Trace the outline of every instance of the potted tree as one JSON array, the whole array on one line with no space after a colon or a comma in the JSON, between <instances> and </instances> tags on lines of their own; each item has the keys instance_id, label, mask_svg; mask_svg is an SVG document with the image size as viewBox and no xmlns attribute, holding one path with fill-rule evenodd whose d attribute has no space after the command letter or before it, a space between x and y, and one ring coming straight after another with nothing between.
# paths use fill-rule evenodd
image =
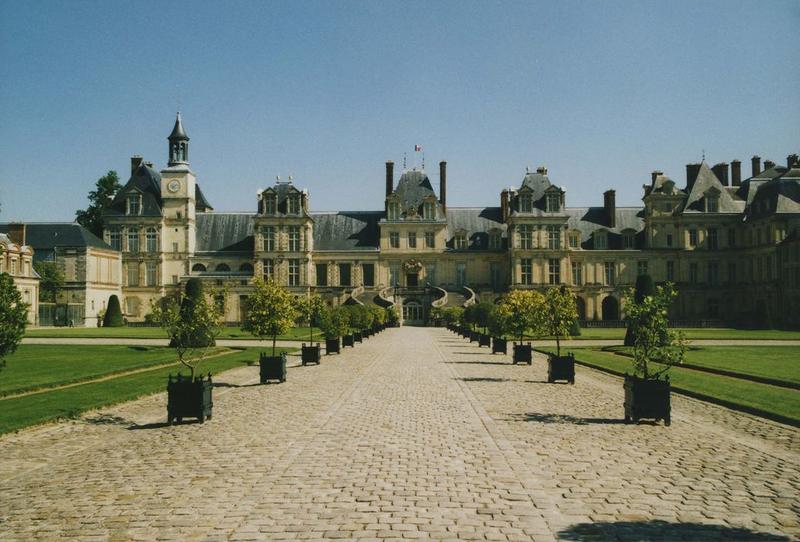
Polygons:
<instances>
[{"instance_id":1,"label":"potted tree","mask_svg":"<svg viewBox=\"0 0 800 542\"><path fill-rule=\"evenodd\" d=\"M503 296L501 303L506 318L509 333L516 337L518 341L513 348L513 363L523 363L532 364L532 343L523 343L524 335L532 331L536 332L540 327L538 319L543 301L543 296L538 292L531 290L513 290Z\"/></svg>"},{"instance_id":2,"label":"potted tree","mask_svg":"<svg viewBox=\"0 0 800 542\"><path fill-rule=\"evenodd\" d=\"M342 336L347 332L349 324L349 319L343 307L339 306L334 308L326 307L320 312L319 325L326 339L326 356L335 353L340 353L340 341Z\"/></svg>"},{"instance_id":3,"label":"potted tree","mask_svg":"<svg viewBox=\"0 0 800 542\"><path fill-rule=\"evenodd\" d=\"M488 322L488 330L491 335L492 347L492 353L498 353L507 354L507 341L505 337L508 327L508 314L501 305L494 305L489 315Z\"/></svg>"},{"instance_id":4,"label":"potted tree","mask_svg":"<svg viewBox=\"0 0 800 542\"><path fill-rule=\"evenodd\" d=\"M385 308L385 322L384 327L400 327L400 319L396 305L393 305Z\"/></svg>"},{"instance_id":5,"label":"potted tree","mask_svg":"<svg viewBox=\"0 0 800 542\"><path fill-rule=\"evenodd\" d=\"M378 306L374 305L370 305L369 310L372 315L372 324L371 333L374 334L378 333L382 330L385 320L386 316L386 312Z\"/></svg>"},{"instance_id":6,"label":"potted tree","mask_svg":"<svg viewBox=\"0 0 800 542\"><path fill-rule=\"evenodd\" d=\"M654 295L648 295L637 301L634 294L628 290L625 296L625 320L633 336L633 375L625 375L624 385L625 397L624 405L626 422L635 421L644 418L662 420L668 426L671 420L670 384L667 372L674 365L682 363L687 345L683 336L668 329L668 309L677 294L672 284L668 283L663 286L656 286Z\"/></svg>"},{"instance_id":7,"label":"potted tree","mask_svg":"<svg viewBox=\"0 0 800 542\"><path fill-rule=\"evenodd\" d=\"M646 296L651 296L655 294L655 287L651 276L647 274L641 274L643 275L638 275L635 284L635 291L634 298L638 303ZM626 330L624 341L624 346L630 347L634 346L634 338L631 327L629 325Z\"/></svg>"},{"instance_id":8,"label":"potted tree","mask_svg":"<svg viewBox=\"0 0 800 542\"><path fill-rule=\"evenodd\" d=\"M301 350L301 360L303 365L310 363L320 364L321 360L321 347L319 343L313 344L313 327L315 322L318 322L320 313L324 306L324 302L319 295L309 294L307 297L297 297L297 309L301 316L301 320L308 323L309 331L309 344L302 343Z\"/></svg>"},{"instance_id":9,"label":"potted tree","mask_svg":"<svg viewBox=\"0 0 800 542\"><path fill-rule=\"evenodd\" d=\"M213 407L211 374L195 377L195 369L207 355L215 343L215 337L219 334L222 318L221 311L203 295L201 282L197 279L190 279L186 286L185 293L180 292L175 296L167 297L151 303L153 318L167 334L181 364L189 369L189 377L185 377L179 372L175 377L168 375L167 391L168 397L167 407L168 423L180 422L187 417L197 418L202 424L205 419L211 419Z\"/></svg>"},{"instance_id":10,"label":"potted tree","mask_svg":"<svg viewBox=\"0 0 800 542\"><path fill-rule=\"evenodd\" d=\"M463 315L463 319L468 328L466 338L468 338L470 342L478 342L479 338L479 332L474 328L477 322L478 312L478 304L473 304L466 307Z\"/></svg>"},{"instance_id":11,"label":"potted tree","mask_svg":"<svg viewBox=\"0 0 800 542\"><path fill-rule=\"evenodd\" d=\"M558 380L565 380L574 385L575 371L574 355L570 354L562 357L560 349L560 341L563 336L568 336L573 323L577 318L577 309L574 295L563 285L559 287L552 287L547 289L544 296L544 304L541 318L543 326L543 330L546 335L554 336L556 340L557 351L556 355L548 355L548 382L552 383Z\"/></svg>"},{"instance_id":12,"label":"potted tree","mask_svg":"<svg viewBox=\"0 0 800 542\"><path fill-rule=\"evenodd\" d=\"M270 380L286 381L286 358L285 353L278 354L276 350L277 336L286 333L292 328L297 315L293 299L290 293L271 278L265 281L258 278L253 283L254 289L248 300L247 310L242 329L256 336L261 340L272 337L272 355L268 356L262 352L259 357L260 375L260 382L263 384Z\"/></svg>"},{"instance_id":13,"label":"potted tree","mask_svg":"<svg viewBox=\"0 0 800 542\"><path fill-rule=\"evenodd\" d=\"M481 347L485 346L488 347L491 345L491 338L487 332L487 328L489 320L489 317L493 309L494 305L488 302L481 302L473 306L476 306L474 317L476 326L483 331L478 332L478 342Z\"/></svg>"}]
</instances>

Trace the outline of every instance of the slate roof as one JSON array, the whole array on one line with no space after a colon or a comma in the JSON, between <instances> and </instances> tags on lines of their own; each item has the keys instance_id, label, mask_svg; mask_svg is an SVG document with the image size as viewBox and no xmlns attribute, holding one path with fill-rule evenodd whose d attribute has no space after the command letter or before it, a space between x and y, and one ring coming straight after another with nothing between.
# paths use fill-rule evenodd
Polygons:
<instances>
[{"instance_id":1,"label":"slate roof","mask_svg":"<svg viewBox=\"0 0 800 542\"><path fill-rule=\"evenodd\" d=\"M453 239L459 230L465 231L468 242L468 250L487 250L489 246L489 232L494 229L500 230L502 238L506 236L507 226L501 220L501 209L497 207L473 208L455 208L449 207L446 212L447 218L447 245L452 248ZM501 248L507 248L504 241Z\"/></svg>"},{"instance_id":2,"label":"slate roof","mask_svg":"<svg viewBox=\"0 0 800 542\"><path fill-rule=\"evenodd\" d=\"M35 260L51 260L56 248L79 248L92 247L107 250L114 250L111 246L82 226L76 223L26 223L26 244L33 247ZM4 222L0 227L0 233L8 233L10 224Z\"/></svg>"},{"instance_id":3,"label":"slate roof","mask_svg":"<svg viewBox=\"0 0 800 542\"><path fill-rule=\"evenodd\" d=\"M287 214L288 210L288 205L287 201L289 194L300 194L303 192L290 182L278 182L274 185L261 191L262 197L265 193L272 192L276 194L277 198L277 210L278 214ZM259 200L257 212L261 212L262 200Z\"/></svg>"},{"instance_id":4,"label":"slate roof","mask_svg":"<svg viewBox=\"0 0 800 542\"><path fill-rule=\"evenodd\" d=\"M195 183L195 196L196 204L195 204L197 212L204 212L213 210L213 207L209 204L198 183Z\"/></svg>"},{"instance_id":5,"label":"slate roof","mask_svg":"<svg viewBox=\"0 0 800 542\"><path fill-rule=\"evenodd\" d=\"M254 252L253 215L248 213L196 213L196 252Z\"/></svg>"},{"instance_id":6,"label":"slate roof","mask_svg":"<svg viewBox=\"0 0 800 542\"><path fill-rule=\"evenodd\" d=\"M604 207L583 207L579 208L567 208L563 211L569 216L567 224L570 230L578 230L581 234L581 247L587 249L593 249L593 232L602 229L608 230L608 249L622 249L622 232L626 230L632 230L636 232L636 248L642 248L644 244L644 230L643 209L636 207L616 207L615 212L615 225L612 229L609 224L608 216Z\"/></svg>"},{"instance_id":7,"label":"slate roof","mask_svg":"<svg viewBox=\"0 0 800 542\"><path fill-rule=\"evenodd\" d=\"M183 128L182 123L180 112L178 112L176 117L176 121L173 129L171 133L168 137L169 140L175 139L190 140Z\"/></svg>"},{"instance_id":8,"label":"slate roof","mask_svg":"<svg viewBox=\"0 0 800 542\"><path fill-rule=\"evenodd\" d=\"M437 198L431 183L425 171L411 170L403 172L393 193L398 199L400 203L401 212L401 216L406 217L408 209L415 209L418 216L422 216L423 212L423 204L425 199L430 197ZM437 201L437 217L441 219L441 208Z\"/></svg>"},{"instance_id":9,"label":"slate roof","mask_svg":"<svg viewBox=\"0 0 800 542\"><path fill-rule=\"evenodd\" d=\"M537 170L537 172L527 171L520 188L526 187L530 189L533 195L533 201L537 202L543 198L547 189L552 185L546 173Z\"/></svg>"},{"instance_id":10,"label":"slate roof","mask_svg":"<svg viewBox=\"0 0 800 542\"><path fill-rule=\"evenodd\" d=\"M674 181L670 177L663 174L661 174L656 176L656 177L649 187L645 186L645 197L651 194L667 194L665 185L668 183L672 183L672 190L674 195L683 194L683 190L679 189Z\"/></svg>"},{"instance_id":11,"label":"slate roof","mask_svg":"<svg viewBox=\"0 0 800 542\"><path fill-rule=\"evenodd\" d=\"M790 170L781 167L782 175L773 177L770 181L759 181L758 186L750 202L748 214L755 217L764 216L775 213L800 213L800 168L796 167Z\"/></svg>"},{"instance_id":12,"label":"slate roof","mask_svg":"<svg viewBox=\"0 0 800 542\"><path fill-rule=\"evenodd\" d=\"M118 193L107 210L105 214L110 215L126 215L126 196L132 192L136 191L142 194L142 208L140 216L162 216L162 203L160 183L161 183L161 177L159 173L153 169L142 163L131 176L125 185Z\"/></svg>"},{"instance_id":13,"label":"slate roof","mask_svg":"<svg viewBox=\"0 0 800 542\"><path fill-rule=\"evenodd\" d=\"M714 189L719 193L718 204L718 213L741 213L744 209L744 204L734 199L729 192L705 162L702 162L696 179L690 190L688 197L679 212L686 213L705 213L705 195L707 191Z\"/></svg>"},{"instance_id":14,"label":"slate roof","mask_svg":"<svg viewBox=\"0 0 800 542\"><path fill-rule=\"evenodd\" d=\"M344 211L340 212L325 212L311 213L311 217L314 222L313 229L314 250L378 250L380 241L378 223L386 214L382 211Z\"/></svg>"}]
</instances>

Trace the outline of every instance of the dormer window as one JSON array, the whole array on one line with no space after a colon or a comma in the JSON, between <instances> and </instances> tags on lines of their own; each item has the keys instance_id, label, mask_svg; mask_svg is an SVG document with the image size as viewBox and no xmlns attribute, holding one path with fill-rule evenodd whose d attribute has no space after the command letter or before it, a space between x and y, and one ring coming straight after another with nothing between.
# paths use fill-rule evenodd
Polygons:
<instances>
[{"instance_id":1,"label":"dormer window","mask_svg":"<svg viewBox=\"0 0 800 542\"><path fill-rule=\"evenodd\" d=\"M127 215L139 215L141 212L141 194L129 194L127 198Z\"/></svg>"},{"instance_id":2,"label":"dormer window","mask_svg":"<svg viewBox=\"0 0 800 542\"><path fill-rule=\"evenodd\" d=\"M622 241L623 249L630 250L635 248L635 233L631 231L626 231L622 233Z\"/></svg>"},{"instance_id":3,"label":"dormer window","mask_svg":"<svg viewBox=\"0 0 800 542\"><path fill-rule=\"evenodd\" d=\"M573 249L579 248L580 236L580 234L575 232L570 232L568 235L569 242L569 246L572 250Z\"/></svg>"},{"instance_id":4,"label":"dormer window","mask_svg":"<svg viewBox=\"0 0 800 542\"><path fill-rule=\"evenodd\" d=\"M492 230L494 231L489 232L489 249L493 250L497 250L501 249L501 232L497 230Z\"/></svg>"},{"instance_id":5,"label":"dormer window","mask_svg":"<svg viewBox=\"0 0 800 542\"><path fill-rule=\"evenodd\" d=\"M276 195L272 194L267 194L264 198L264 215L275 215L277 207L277 200Z\"/></svg>"},{"instance_id":6,"label":"dormer window","mask_svg":"<svg viewBox=\"0 0 800 542\"><path fill-rule=\"evenodd\" d=\"M399 220L399 203L395 201L390 201L388 204L388 220Z\"/></svg>"},{"instance_id":7,"label":"dormer window","mask_svg":"<svg viewBox=\"0 0 800 542\"><path fill-rule=\"evenodd\" d=\"M293 195L288 198L288 214L295 215L300 214L300 203L298 195Z\"/></svg>"},{"instance_id":8,"label":"dormer window","mask_svg":"<svg viewBox=\"0 0 800 542\"><path fill-rule=\"evenodd\" d=\"M520 212L525 213L531 213L533 206L532 196L529 194L521 194L519 198Z\"/></svg>"},{"instance_id":9,"label":"dormer window","mask_svg":"<svg viewBox=\"0 0 800 542\"><path fill-rule=\"evenodd\" d=\"M607 240L607 232L604 230L599 230L594 232L593 236L594 244L594 248L601 250L607 249L608 245Z\"/></svg>"},{"instance_id":10,"label":"dormer window","mask_svg":"<svg viewBox=\"0 0 800 542\"><path fill-rule=\"evenodd\" d=\"M710 213L717 213L719 209L719 200L718 196L714 195L710 195L705 198L706 206L705 212Z\"/></svg>"},{"instance_id":11,"label":"dormer window","mask_svg":"<svg viewBox=\"0 0 800 542\"><path fill-rule=\"evenodd\" d=\"M546 199L547 211L550 212L560 212L560 196L557 194L548 194Z\"/></svg>"},{"instance_id":12,"label":"dormer window","mask_svg":"<svg viewBox=\"0 0 800 542\"><path fill-rule=\"evenodd\" d=\"M467 238L465 232L461 231L456 233L454 240L454 249L467 249Z\"/></svg>"},{"instance_id":13,"label":"dormer window","mask_svg":"<svg viewBox=\"0 0 800 542\"><path fill-rule=\"evenodd\" d=\"M435 217L435 205L434 201L425 201L423 208L423 218L427 220L433 220Z\"/></svg>"}]
</instances>

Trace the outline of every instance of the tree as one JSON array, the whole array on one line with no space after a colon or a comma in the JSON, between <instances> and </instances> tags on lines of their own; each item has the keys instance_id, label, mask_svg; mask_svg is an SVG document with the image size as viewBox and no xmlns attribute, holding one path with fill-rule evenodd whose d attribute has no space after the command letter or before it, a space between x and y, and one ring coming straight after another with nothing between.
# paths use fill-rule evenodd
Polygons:
<instances>
[{"instance_id":1,"label":"tree","mask_svg":"<svg viewBox=\"0 0 800 542\"><path fill-rule=\"evenodd\" d=\"M284 288L271 278L264 281L256 278L254 282L254 291L248 299L247 313L242 329L262 339L266 337L272 337L272 356L276 357L276 341L278 335L286 333L293 325L298 315L292 295Z\"/></svg>"},{"instance_id":2,"label":"tree","mask_svg":"<svg viewBox=\"0 0 800 542\"><path fill-rule=\"evenodd\" d=\"M557 344L557 356L560 357L560 338L569 334L572 326L577 319L577 309L574 295L563 285L559 287L552 287L547 289L544 296L544 303L542 315L542 321L544 330L546 334L554 336Z\"/></svg>"},{"instance_id":3,"label":"tree","mask_svg":"<svg viewBox=\"0 0 800 542\"><path fill-rule=\"evenodd\" d=\"M676 333L669 330L668 313L669 307L678 294L670 282L665 285L656 287L654 294L645 296L637 302L634 292L629 290L625 295L626 309L625 319L634 336L633 354L634 358L633 367L635 375L645 379L657 379L674 365L682 363L685 354L686 344L682 333ZM650 365L651 361L662 364L662 369L652 371Z\"/></svg>"},{"instance_id":4,"label":"tree","mask_svg":"<svg viewBox=\"0 0 800 542\"><path fill-rule=\"evenodd\" d=\"M646 296L655 295L655 289L653 281L650 275L646 274L642 274L637 277L635 285L635 293L634 298L637 302L641 302ZM634 336L633 331L629 326L626 330L624 342L624 346L634 346Z\"/></svg>"},{"instance_id":5,"label":"tree","mask_svg":"<svg viewBox=\"0 0 800 542\"><path fill-rule=\"evenodd\" d=\"M349 312L350 324L354 329L359 331L368 328L372 322L372 316L365 305L355 304L353 305L346 305L348 312Z\"/></svg>"},{"instance_id":6,"label":"tree","mask_svg":"<svg viewBox=\"0 0 800 542\"><path fill-rule=\"evenodd\" d=\"M399 322L399 317L398 310L395 304L384 309L385 313L385 321L388 325L393 326Z\"/></svg>"},{"instance_id":7,"label":"tree","mask_svg":"<svg viewBox=\"0 0 800 542\"><path fill-rule=\"evenodd\" d=\"M385 322L386 314L384 310L376 305L369 305L369 310L372 314L374 324L381 325Z\"/></svg>"},{"instance_id":8,"label":"tree","mask_svg":"<svg viewBox=\"0 0 800 542\"><path fill-rule=\"evenodd\" d=\"M103 321L103 327L120 327L124 325L123 317L121 311L119 299L116 295L111 295L108 304Z\"/></svg>"},{"instance_id":9,"label":"tree","mask_svg":"<svg viewBox=\"0 0 800 542\"><path fill-rule=\"evenodd\" d=\"M42 261L34 261L34 268L40 279L40 285L39 300L45 302L56 303L58 294L63 288L65 280L64 274L60 266L56 262Z\"/></svg>"},{"instance_id":10,"label":"tree","mask_svg":"<svg viewBox=\"0 0 800 542\"><path fill-rule=\"evenodd\" d=\"M29 305L23 302L20 292L16 287L12 277L6 273L0 273L0 371L6 365L5 358L15 352L24 334L27 324L28 311Z\"/></svg>"},{"instance_id":11,"label":"tree","mask_svg":"<svg viewBox=\"0 0 800 542\"><path fill-rule=\"evenodd\" d=\"M488 318L487 325L491 334L496 337L503 338L508 328L508 313L499 305L493 305L493 306Z\"/></svg>"},{"instance_id":12,"label":"tree","mask_svg":"<svg viewBox=\"0 0 800 542\"><path fill-rule=\"evenodd\" d=\"M98 179L96 183L96 189L89 192L88 197L90 204L86 210L76 210L76 221L97 236L102 238L104 225L103 218L104 213L110 205L114 198L122 187L117 174L115 170L110 170L106 175Z\"/></svg>"},{"instance_id":13,"label":"tree","mask_svg":"<svg viewBox=\"0 0 800 542\"><path fill-rule=\"evenodd\" d=\"M313 341L313 325L318 322L319 317L324 307L324 302L320 296L312 294L307 295L309 296L303 297L301 296L297 297L297 303L296 307L299 314L300 320L304 323L308 323L309 331L309 342Z\"/></svg>"},{"instance_id":14,"label":"tree","mask_svg":"<svg viewBox=\"0 0 800 542\"><path fill-rule=\"evenodd\" d=\"M464 323L468 324L471 330L476 321L477 317L477 304L471 304L465 308L462 317Z\"/></svg>"},{"instance_id":15,"label":"tree","mask_svg":"<svg viewBox=\"0 0 800 542\"><path fill-rule=\"evenodd\" d=\"M333 308L326 307L321 311L320 318L320 328L327 339L337 339L347 332L350 324L348 310L341 305Z\"/></svg>"},{"instance_id":16,"label":"tree","mask_svg":"<svg viewBox=\"0 0 800 542\"><path fill-rule=\"evenodd\" d=\"M538 334L541 328L541 316L544 299L541 293L531 290L512 290L503 296L500 304L501 318L506 322L508 332L517 338L521 342L524 335L529 332Z\"/></svg>"},{"instance_id":17,"label":"tree","mask_svg":"<svg viewBox=\"0 0 800 542\"><path fill-rule=\"evenodd\" d=\"M443 310L443 318L446 324L458 324L461 322L464 310L463 308L459 307L448 307Z\"/></svg>"},{"instance_id":18,"label":"tree","mask_svg":"<svg viewBox=\"0 0 800 542\"><path fill-rule=\"evenodd\" d=\"M478 327L483 328L485 333L487 327L490 315L494 306L492 303L486 302L481 302L471 306L475 307L473 316L474 322Z\"/></svg>"},{"instance_id":19,"label":"tree","mask_svg":"<svg viewBox=\"0 0 800 542\"><path fill-rule=\"evenodd\" d=\"M222 313L214 303L209 303L204 295L190 297L187 283L187 292L157 300L151 301L151 311L153 317L166 332L170 340L170 344L176 351L179 362L190 370L190 380L194 379L195 369L207 355L215 344L215 339L221 329Z\"/></svg>"}]
</instances>

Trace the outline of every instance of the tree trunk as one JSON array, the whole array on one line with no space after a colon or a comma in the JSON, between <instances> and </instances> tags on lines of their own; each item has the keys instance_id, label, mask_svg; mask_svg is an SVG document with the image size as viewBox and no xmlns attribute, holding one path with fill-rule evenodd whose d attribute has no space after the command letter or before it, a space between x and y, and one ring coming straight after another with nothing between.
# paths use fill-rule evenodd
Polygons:
<instances>
[{"instance_id":1,"label":"tree trunk","mask_svg":"<svg viewBox=\"0 0 800 542\"><path fill-rule=\"evenodd\" d=\"M273 335L273 340L272 353L272 357L275 357L276 345L276 337L277 336Z\"/></svg>"}]
</instances>

